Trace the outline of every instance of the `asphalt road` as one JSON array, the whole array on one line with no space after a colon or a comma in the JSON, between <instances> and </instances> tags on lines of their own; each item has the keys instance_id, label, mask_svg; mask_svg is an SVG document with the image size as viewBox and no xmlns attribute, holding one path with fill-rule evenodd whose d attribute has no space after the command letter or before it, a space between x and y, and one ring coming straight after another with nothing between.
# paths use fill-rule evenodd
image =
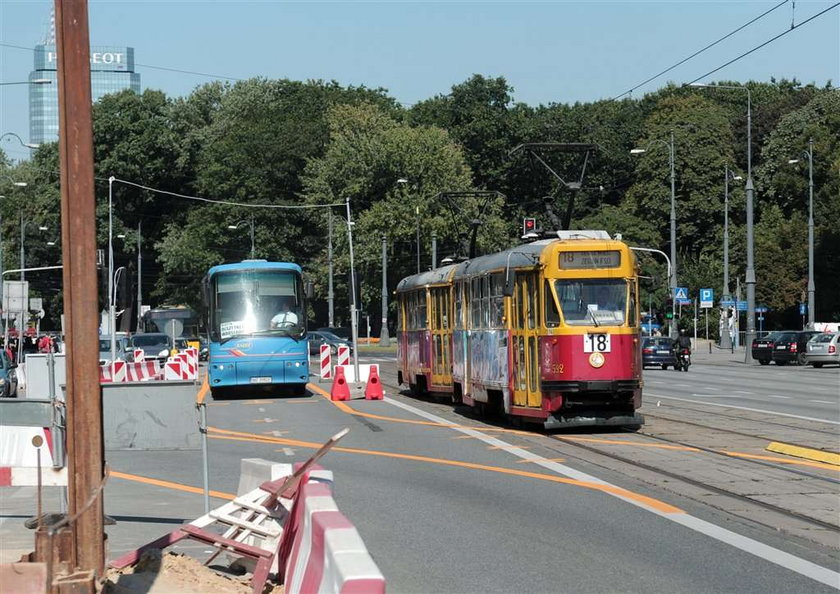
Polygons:
<instances>
[{"instance_id":1,"label":"asphalt road","mask_svg":"<svg viewBox=\"0 0 840 594\"><path fill-rule=\"evenodd\" d=\"M838 557L788 542L770 530L731 521L725 514L665 492L651 492L651 486L582 462L551 459L551 451L515 446L516 435L490 429L447 405L389 393L386 402L358 401L336 406L315 389L307 398L277 398L212 402L208 413L210 426L245 435L211 439L211 487L218 490L235 491L240 457L258 457L281 461L303 461L320 443L345 426L352 431L322 462L335 473L335 496L343 512L354 522L387 578L390 592L822 592L840 588ZM837 421L837 393L821 392L834 370L751 368L697 363L686 373L652 370L645 373L648 398L677 398L716 402ZM381 360L384 384L393 383L394 364ZM271 444L251 440L247 435L276 438ZM442 427L439 423L459 423L459 427Z\"/></svg>"}]
</instances>

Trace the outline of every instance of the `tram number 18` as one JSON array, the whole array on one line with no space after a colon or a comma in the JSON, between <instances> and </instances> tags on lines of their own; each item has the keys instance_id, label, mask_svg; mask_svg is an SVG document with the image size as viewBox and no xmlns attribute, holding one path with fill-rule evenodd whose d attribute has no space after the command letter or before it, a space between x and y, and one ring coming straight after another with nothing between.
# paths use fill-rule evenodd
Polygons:
<instances>
[{"instance_id":1,"label":"tram number 18","mask_svg":"<svg viewBox=\"0 0 840 594\"><path fill-rule=\"evenodd\" d=\"M610 352L611 348L610 341L610 335L606 333L589 333L584 336L584 353L601 352Z\"/></svg>"}]
</instances>

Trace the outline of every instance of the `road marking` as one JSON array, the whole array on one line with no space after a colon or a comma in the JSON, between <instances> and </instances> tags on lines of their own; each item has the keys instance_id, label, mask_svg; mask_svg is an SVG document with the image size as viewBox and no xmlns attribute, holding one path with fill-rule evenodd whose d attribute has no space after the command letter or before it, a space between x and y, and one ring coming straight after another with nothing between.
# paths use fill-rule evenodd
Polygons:
<instances>
[{"instance_id":1,"label":"road marking","mask_svg":"<svg viewBox=\"0 0 840 594\"><path fill-rule=\"evenodd\" d=\"M809 402L815 403L832 404L836 404L830 401L814 400L809 400Z\"/></svg>"},{"instance_id":2,"label":"road marking","mask_svg":"<svg viewBox=\"0 0 840 594\"><path fill-rule=\"evenodd\" d=\"M295 452L292 448L285 447L280 450L276 450L279 452L282 451L285 455L290 457L294 456Z\"/></svg>"},{"instance_id":3,"label":"road marking","mask_svg":"<svg viewBox=\"0 0 840 594\"><path fill-rule=\"evenodd\" d=\"M288 433L288 431L282 431L275 430L271 431L267 431L263 434L274 436L272 437L280 437Z\"/></svg>"},{"instance_id":4,"label":"road marking","mask_svg":"<svg viewBox=\"0 0 840 594\"><path fill-rule=\"evenodd\" d=\"M478 470L523 477L576 486L603 492L644 508L667 516L685 514L682 510L662 501L625 489L571 469L572 473L588 478L559 477L554 475L537 473L520 470L461 461L406 454L335 446L331 451L415 461ZM295 446L302 448L319 449L323 444L283 438L272 438L259 435L208 427L211 438L215 439ZM541 464L556 464L524 450L520 450L531 460ZM506 445L495 438L483 435L484 441L493 440L492 445ZM510 446L510 451L516 450L515 446ZM466 431L473 431L468 429L458 429Z\"/></svg>"},{"instance_id":5,"label":"road marking","mask_svg":"<svg viewBox=\"0 0 840 594\"><path fill-rule=\"evenodd\" d=\"M279 419L277 419L265 417L266 418L258 419L254 419L253 422L258 423L273 423L279 421Z\"/></svg>"},{"instance_id":6,"label":"road marking","mask_svg":"<svg viewBox=\"0 0 840 594\"><path fill-rule=\"evenodd\" d=\"M806 466L840 472L840 467L834 465L817 462L807 462L800 460L792 460L785 458L776 457L735 452L730 452L722 450L719 452L729 456L736 457L762 460L786 464Z\"/></svg>"},{"instance_id":7,"label":"road marking","mask_svg":"<svg viewBox=\"0 0 840 594\"><path fill-rule=\"evenodd\" d=\"M755 393L751 391L734 391L731 393L736 394L742 394L751 395Z\"/></svg>"},{"instance_id":8,"label":"road marking","mask_svg":"<svg viewBox=\"0 0 840 594\"><path fill-rule=\"evenodd\" d=\"M510 446L504 445L506 446L488 446L487 449L490 450L508 450L512 447L517 447L515 446ZM528 446L517 446L523 449L527 449L530 447Z\"/></svg>"},{"instance_id":9,"label":"road marking","mask_svg":"<svg viewBox=\"0 0 840 594\"><path fill-rule=\"evenodd\" d=\"M648 392L647 396L658 398L684 402L729 408L786 417L819 422L835 425L840 425L840 422L829 420L803 416L765 410L739 406L700 401L656 394Z\"/></svg>"},{"instance_id":10,"label":"road marking","mask_svg":"<svg viewBox=\"0 0 840 594\"><path fill-rule=\"evenodd\" d=\"M732 396L713 394L692 393L691 396L695 397L714 398L729 398Z\"/></svg>"},{"instance_id":11,"label":"road marking","mask_svg":"<svg viewBox=\"0 0 840 594\"><path fill-rule=\"evenodd\" d=\"M659 449L663 449L683 451L692 451L697 452L702 451L697 448L686 446L682 446L652 443L644 443L627 440L603 439L554 435L555 438L561 440L586 442L617 445L628 445L636 447L650 447Z\"/></svg>"},{"instance_id":12,"label":"road marking","mask_svg":"<svg viewBox=\"0 0 840 594\"><path fill-rule=\"evenodd\" d=\"M200 389L196 396L196 404L203 404L205 400L207 394L209 390L209 386L206 376L203 382Z\"/></svg>"},{"instance_id":13,"label":"road marking","mask_svg":"<svg viewBox=\"0 0 840 594\"><path fill-rule=\"evenodd\" d=\"M530 463L536 463L534 462L545 460L557 462L564 462L567 460L564 458L552 458L548 459L544 458L540 458L539 460L529 460L521 459L516 461L517 464Z\"/></svg>"},{"instance_id":14,"label":"road marking","mask_svg":"<svg viewBox=\"0 0 840 594\"><path fill-rule=\"evenodd\" d=\"M789 399L792 397L780 395L768 394L767 397L779 399Z\"/></svg>"},{"instance_id":15,"label":"road marking","mask_svg":"<svg viewBox=\"0 0 840 594\"><path fill-rule=\"evenodd\" d=\"M651 506L625 497L615 492L606 491L611 495L696 531L748 553L786 568L819 582L835 587L840 581L840 573L838 573L731 531L686 513L680 509L677 513L664 511L657 506ZM615 486L602 480L564 465L543 459L528 451L511 447L508 451L524 459L528 459L545 468L588 483ZM386 396L385 402L431 420L444 420L437 416ZM505 443L497 438L480 434L469 429L454 428L464 433L481 435L479 439L489 444L501 445ZM669 505L655 500L664 505Z\"/></svg>"},{"instance_id":16,"label":"road marking","mask_svg":"<svg viewBox=\"0 0 840 594\"><path fill-rule=\"evenodd\" d=\"M111 470L110 476L121 479L143 483L170 489L199 494L203 494L204 490L200 488L164 480L157 479ZM216 498L233 500L237 495L218 491L210 490L209 495Z\"/></svg>"}]
</instances>

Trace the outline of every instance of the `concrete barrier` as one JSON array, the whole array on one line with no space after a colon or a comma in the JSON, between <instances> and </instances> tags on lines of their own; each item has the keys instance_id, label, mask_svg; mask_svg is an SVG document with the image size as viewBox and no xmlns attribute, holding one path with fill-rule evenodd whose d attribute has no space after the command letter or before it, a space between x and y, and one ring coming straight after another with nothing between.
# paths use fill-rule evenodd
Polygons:
<instances>
[{"instance_id":1,"label":"concrete barrier","mask_svg":"<svg viewBox=\"0 0 840 594\"><path fill-rule=\"evenodd\" d=\"M48 354L26 354L24 363L25 373L27 380L25 387L25 398L45 399L49 397L49 370L47 362ZM55 391L59 391L58 386L66 384L66 375L65 354L57 353L53 355L55 366ZM19 397L24 396L24 392L20 392Z\"/></svg>"},{"instance_id":2,"label":"concrete barrier","mask_svg":"<svg viewBox=\"0 0 840 594\"><path fill-rule=\"evenodd\" d=\"M200 449L201 441L195 404L196 386L194 382L161 382L102 384L103 402L103 425L105 449L132 450L187 450Z\"/></svg>"}]
</instances>

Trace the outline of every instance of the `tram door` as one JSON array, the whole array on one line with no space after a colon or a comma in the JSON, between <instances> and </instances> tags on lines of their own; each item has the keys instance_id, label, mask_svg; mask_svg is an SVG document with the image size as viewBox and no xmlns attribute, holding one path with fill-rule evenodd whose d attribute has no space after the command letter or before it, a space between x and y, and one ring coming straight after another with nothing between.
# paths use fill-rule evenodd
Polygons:
<instances>
[{"instance_id":1,"label":"tram door","mask_svg":"<svg viewBox=\"0 0 840 594\"><path fill-rule=\"evenodd\" d=\"M432 386L448 386L452 384L451 371L451 315L450 311L451 303L449 287L435 287L430 290L432 309L430 316L430 324L432 347Z\"/></svg>"},{"instance_id":2,"label":"tram door","mask_svg":"<svg viewBox=\"0 0 840 594\"><path fill-rule=\"evenodd\" d=\"M539 407L541 403L541 394L539 388L539 376L538 331L539 323L538 316L540 311L539 302L539 277L536 273L516 274L515 287L512 303L513 310L512 331L514 392L513 404L517 406Z\"/></svg>"}]
</instances>

